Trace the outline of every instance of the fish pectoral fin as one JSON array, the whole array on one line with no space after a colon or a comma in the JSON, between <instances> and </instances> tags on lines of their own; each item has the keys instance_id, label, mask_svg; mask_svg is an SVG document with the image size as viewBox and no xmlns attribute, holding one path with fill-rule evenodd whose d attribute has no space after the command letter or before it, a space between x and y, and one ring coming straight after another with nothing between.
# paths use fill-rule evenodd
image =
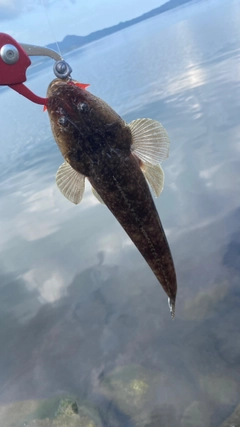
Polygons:
<instances>
[{"instance_id":1,"label":"fish pectoral fin","mask_svg":"<svg viewBox=\"0 0 240 427\"><path fill-rule=\"evenodd\" d=\"M132 135L132 143L131 150L138 158L144 162L147 162L154 165L159 164L169 156L169 147L170 141L167 133L163 126L157 121L150 119L144 118L132 121L129 125Z\"/></svg>"},{"instance_id":2,"label":"fish pectoral fin","mask_svg":"<svg viewBox=\"0 0 240 427\"><path fill-rule=\"evenodd\" d=\"M104 202L96 190L92 187L92 192L93 194L97 199L100 203L105 204Z\"/></svg>"},{"instance_id":3,"label":"fish pectoral fin","mask_svg":"<svg viewBox=\"0 0 240 427\"><path fill-rule=\"evenodd\" d=\"M85 185L85 176L76 171L71 167L69 163L65 162L59 167L56 176L56 183L59 189L64 196L74 204L79 204L81 201L84 193Z\"/></svg>"},{"instance_id":4,"label":"fish pectoral fin","mask_svg":"<svg viewBox=\"0 0 240 427\"><path fill-rule=\"evenodd\" d=\"M160 165L153 165L149 163L145 162L146 163L143 163L141 167L142 171L143 172L145 177L153 191L156 197L158 197L161 193L163 189L164 185L164 172L161 167Z\"/></svg>"}]
</instances>

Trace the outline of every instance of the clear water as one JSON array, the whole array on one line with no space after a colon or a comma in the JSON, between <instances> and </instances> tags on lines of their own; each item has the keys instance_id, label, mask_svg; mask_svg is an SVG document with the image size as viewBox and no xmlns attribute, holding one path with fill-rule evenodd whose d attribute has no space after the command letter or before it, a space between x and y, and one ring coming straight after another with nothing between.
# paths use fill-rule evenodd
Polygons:
<instances>
[{"instance_id":1,"label":"clear water","mask_svg":"<svg viewBox=\"0 0 240 427\"><path fill-rule=\"evenodd\" d=\"M94 424L82 424L88 426L161 426L166 427L229 426L234 423L222 424L240 404L240 342L239 338L240 270L240 72L240 1L202 0L173 10L96 42L66 56L73 69L73 78L91 84L90 91L106 100L127 122L140 117L148 117L161 121L169 133L171 144L170 158L163 164L165 175L165 189L156 204L172 250L178 278L178 291L175 320L171 321L166 296L149 268L110 212L96 201L88 188L81 204L77 208L63 198L55 184L55 172L63 161L52 136L47 113L9 89L1 90L0 197L0 425L5 427L32 426L54 426L54 411L46 408L47 403L66 395L72 396L95 413ZM44 96L53 74L50 66L31 76L27 85L40 96Z\"/></svg>"}]
</instances>

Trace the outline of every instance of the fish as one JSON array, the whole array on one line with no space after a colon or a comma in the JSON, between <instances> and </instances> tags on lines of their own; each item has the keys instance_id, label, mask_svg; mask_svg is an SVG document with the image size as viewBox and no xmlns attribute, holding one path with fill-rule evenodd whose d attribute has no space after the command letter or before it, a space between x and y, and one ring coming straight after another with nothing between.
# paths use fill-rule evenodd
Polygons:
<instances>
[{"instance_id":1,"label":"fish","mask_svg":"<svg viewBox=\"0 0 240 427\"><path fill-rule=\"evenodd\" d=\"M74 204L79 204L83 198L86 177L91 184L93 193L99 201L107 206L123 228L146 261L167 295L171 315L174 319L177 288L177 282L174 264L165 233L151 194L150 186L156 198L161 194L164 184L164 173L161 167L160 163L168 157L170 141L167 132L158 121L147 118L137 119L128 124L104 101L94 95L86 89L88 85L79 83L74 80L69 81L55 78L50 84L47 91L47 110L49 115L52 133L65 161L59 168L56 175L56 184L63 195Z\"/></svg>"}]
</instances>

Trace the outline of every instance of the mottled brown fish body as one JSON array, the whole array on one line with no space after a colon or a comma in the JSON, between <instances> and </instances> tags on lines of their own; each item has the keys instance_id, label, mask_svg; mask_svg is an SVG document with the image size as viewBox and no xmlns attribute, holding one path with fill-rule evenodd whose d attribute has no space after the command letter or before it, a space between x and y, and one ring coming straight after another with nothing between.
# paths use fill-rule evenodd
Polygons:
<instances>
[{"instance_id":1,"label":"mottled brown fish body","mask_svg":"<svg viewBox=\"0 0 240 427\"><path fill-rule=\"evenodd\" d=\"M96 171L96 175L88 178L90 182L100 195L104 202L122 226L145 259L168 295L171 300L175 300L177 288L175 270L170 250L168 244L161 222L146 181L137 161L133 155L123 158L116 155L116 159L112 159L111 166L105 164L103 176L101 167ZM116 173L116 166L120 167L121 173ZM98 177L104 177L103 179Z\"/></svg>"},{"instance_id":2,"label":"mottled brown fish body","mask_svg":"<svg viewBox=\"0 0 240 427\"><path fill-rule=\"evenodd\" d=\"M164 231L147 183L140 167L141 161L131 152L132 136L130 129L122 118L107 104L87 91L61 81L57 80L50 85L48 92L48 110L50 117L53 134L65 159L74 169L88 178L91 184L127 233L147 262L169 297L174 306L176 296L177 286L174 266L171 254Z\"/></svg>"}]
</instances>

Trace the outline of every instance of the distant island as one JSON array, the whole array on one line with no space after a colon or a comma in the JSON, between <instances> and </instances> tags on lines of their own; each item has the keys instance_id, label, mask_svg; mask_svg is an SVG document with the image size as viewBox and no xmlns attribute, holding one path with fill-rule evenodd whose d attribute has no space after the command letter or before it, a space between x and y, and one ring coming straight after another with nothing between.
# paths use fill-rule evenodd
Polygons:
<instances>
[{"instance_id":1,"label":"distant island","mask_svg":"<svg viewBox=\"0 0 240 427\"><path fill-rule=\"evenodd\" d=\"M131 26L160 14L194 0L170 0L161 6L154 9L138 17L118 24L104 29L93 32L86 36L82 36L70 35L66 36L61 42L58 42L59 47L62 54L69 52L78 48L82 46L97 40ZM55 42L47 45L47 47L55 50L56 46Z\"/></svg>"}]
</instances>

